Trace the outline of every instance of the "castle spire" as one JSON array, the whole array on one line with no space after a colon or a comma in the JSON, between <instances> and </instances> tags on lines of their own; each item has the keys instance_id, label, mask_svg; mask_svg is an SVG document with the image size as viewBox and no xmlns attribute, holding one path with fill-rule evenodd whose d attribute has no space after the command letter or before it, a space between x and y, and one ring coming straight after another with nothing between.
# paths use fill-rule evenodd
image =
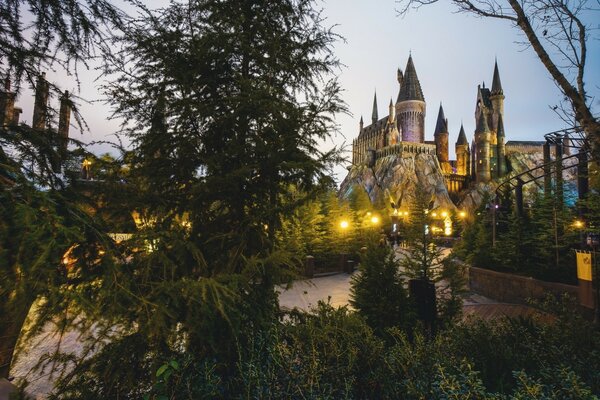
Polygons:
<instances>
[{"instance_id":1,"label":"castle spire","mask_svg":"<svg viewBox=\"0 0 600 400\"><path fill-rule=\"evenodd\" d=\"M447 119L445 117L443 109L441 102L440 101L440 105L438 114L437 121L434 133L434 137L442 133L447 133L448 131Z\"/></svg>"},{"instance_id":2,"label":"castle spire","mask_svg":"<svg viewBox=\"0 0 600 400\"><path fill-rule=\"evenodd\" d=\"M410 54L407 64L404 75L403 81L398 98L398 101L417 100L425 102L421 87L414 65L411 54Z\"/></svg>"},{"instance_id":3,"label":"castle spire","mask_svg":"<svg viewBox=\"0 0 600 400\"><path fill-rule=\"evenodd\" d=\"M378 121L379 117L378 119L377 101L376 91L375 91L373 103L372 118L372 123L374 124Z\"/></svg>"},{"instance_id":4,"label":"castle spire","mask_svg":"<svg viewBox=\"0 0 600 400\"><path fill-rule=\"evenodd\" d=\"M468 145L468 143L464 129L463 125L461 122L461 127L459 133L458 138L456 142L456 145Z\"/></svg>"},{"instance_id":5,"label":"castle spire","mask_svg":"<svg viewBox=\"0 0 600 400\"><path fill-rule=\"evenodd\" d=\"M503 94L503 91L499 74L498 65L496 59L495 64L493 78L491 93L493 95L499 94Z\"/></svg>"},{"instance_id":6,"label":"castle spire","mask_svg":"<svg viewBox=\"0 0 600 400\"><path fill-rule=\"evenodd\" d=\"M395 119L395 108L392 97L391 99L390 97L390 102L388 108L389 112L388 117L389 122L393 122Z\"/></svg>"},{"instance_id":7,"label":"castle spire","mask_svg":"<svg viewBox=\"0 0 600 400\"><path fill-rule=\"evenodd\" d=\"M360 131L362 131L364 126L363 118L361 114L360 122L359 123L359 127Z\"/></svg>"}]
</instances>

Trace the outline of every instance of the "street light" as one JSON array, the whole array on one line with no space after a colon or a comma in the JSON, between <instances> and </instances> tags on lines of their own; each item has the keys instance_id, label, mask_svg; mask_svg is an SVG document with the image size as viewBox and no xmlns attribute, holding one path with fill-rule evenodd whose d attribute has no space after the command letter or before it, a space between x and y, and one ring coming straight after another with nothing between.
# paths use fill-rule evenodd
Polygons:
<instances>
[{"instance_id":1,"label":"street light","mask_svg":"<svg viewBox=\"0 0 600 400\"><path fill-rule=\"evenodd\" d=\"M340 227L342 230L346 230L349 226L349 225L348 221L344 220L343 219L340 223Z\"/></svg>"},{"instance_id":2,"label":"street light","mask_svg":"<svg viewBox=\"0 0 600 400\"><path fill-rule=\"evenodd\" d=\"M373 225L377 225L380 221L379 217L377 216L372 216L371 218L371 222Z\"/></svg>"}]
</instances>

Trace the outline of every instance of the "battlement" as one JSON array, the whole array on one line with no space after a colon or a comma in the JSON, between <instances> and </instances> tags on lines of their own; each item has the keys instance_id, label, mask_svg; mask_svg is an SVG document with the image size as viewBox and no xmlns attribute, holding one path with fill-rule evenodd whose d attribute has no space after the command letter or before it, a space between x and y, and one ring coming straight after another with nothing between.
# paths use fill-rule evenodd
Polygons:
<instances>
[{"instance_id":1,"label":"battlement","mask_svg":"<svg viewBox=\"0 0 600 400\"><path fill-rule=\"evenodd\" d=\"M400 143L393 145L385 147L376 151L376 158L379 158L393 155L414 154L428 154L435 155L436 148L434 144L429 144L409 142L400 142Z\"/></svg>"}]
</instances>

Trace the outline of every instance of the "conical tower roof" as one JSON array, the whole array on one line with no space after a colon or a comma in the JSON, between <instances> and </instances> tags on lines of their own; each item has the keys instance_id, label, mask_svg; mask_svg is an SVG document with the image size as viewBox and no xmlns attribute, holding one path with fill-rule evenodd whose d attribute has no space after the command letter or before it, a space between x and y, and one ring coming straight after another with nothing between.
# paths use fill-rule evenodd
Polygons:
<instances>
[{"instance_id":1,"label":"conical tower roof","mask_svg":"<svg viewBox=\"0 0 600 400\"><path fill-rule=\"evenodd\" d=\"M373 103L372 117L372 121L373 123L377 122L379 118L378 119L377 101L376 93L375 91Z\"/></svg>"},{"instance_id":2,"label":"conical tower roof","mask_svg":"<svg viewBox=\"0 0 600 400\"><path fill-rule=\"evenodd\" d=\"M505 133L504 129L503 122L502 114L499 114L498 118L497 135L498 138L503 137L505 137Z\"/></svg>"},{"instance_id":3,"label":"conical tower roof","mask_svg":"<svg viewBox=\"0 0 600 400\"><path fill-rule=\"evenodd\" d=\"M480 114L477 125L475 133L489 132L489 127L487 121L487 117L484 112L480 112Z\"/></svg>"},{"instance_id":4,"label":"conical tower roof","mask_svg":"<svg viewBox=\"0 0 600 400\"><path fill-rule=\"evenodd\" d=\"M456 142L456 145L468 145L468 143L464 129L463 125L461 122L461 127L459 133L458 138Z\"/></svg>"},{"instance_id":5,"label":"conical tower roof","mask_svg":"<svg viewBox=\"0 0 600 400\"><path fill-rule=\"evenodd\" d=\"M409 56L408 62L405 71L403 80L398 98L398 101L417 100L421 101L425 101L419 80L413 63L412 56Z\"/></svg>"},{"instance_id":6,"label":"conical tower roof","mask_svg":"<svg viewBox=\"0 0 600 400\"><path fill-rule=\"evenodd\" d=\"M448 131L447 121L444 114L443 108L441 102L438 114L436 126L435 128L434 135L438 135L441 133L447 133Z\"/></svg>"},{"instance_id":7,"label":"conical tower roof","mask_svg":"<svg viewBox=\"0 0 600 400\"><path fill-rule=\"evenodd\" d=\"M491 92L492 95L501 94L503 94L503 91L499 74L498 65L496 60L495 64Z\"/></svg>"}]
</instances>

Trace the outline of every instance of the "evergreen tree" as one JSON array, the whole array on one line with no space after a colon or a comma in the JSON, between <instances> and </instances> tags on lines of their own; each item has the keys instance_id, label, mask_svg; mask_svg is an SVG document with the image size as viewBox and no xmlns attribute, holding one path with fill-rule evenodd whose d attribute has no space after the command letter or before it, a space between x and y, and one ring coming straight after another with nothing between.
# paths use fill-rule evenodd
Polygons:
<instances>
[{"instance_id":1,"label":"evergreen tree","mask_svg":"<svg viewBox=\"0 0 600 400\"><path fill-rule=\"evenodd\" d=\"M360 273L352 277L350 303L365 319L368 325L378 334L383 334L387 328L397 327L407 331L414 325L414 311L409 301L405 287L405 283L400 273L398 263L395 259L395 253L390 247L371 242L361 257Z\"/></svg>"},{"instance_id":2,"label":"evergreen tree","mask_svg":"<svg viewBox=\"0 0 600 400\"><path fill-rule=\"evenodd\" d=\"M148 381L147 371L157 359L182 349L201 358L215 358L222 369L229 372L256 332L268 330L277 319L277 302L274 284L289 279L286 268L292 261L276 246L282 222L293 214L299 203L294 187L311 199L330 163L338 160L337 151L321 152L318 143L329 136L334 126L333 113L344 111L336 80L328 80L338 63L330 51L336 35L321 26L320 15L310 0L283 0L250 2L239 0L203 0L184 4L174 3L164 10L147 14L131 24L118 42L123 58L112 57L108 71L118 78L105 89L133 142L126 182L133 188L131 197L121 206L137 212L145 222L138 233L122 247L122 266L107 271L104 279L88 291L91 298L106 314L99 324L120 324L128 334L93 361L80 365L68 377L86 374L108 376L115 384L104 397L135 396L137 389L109 370L111 362L119 362L123 349L117 343L130 341L149 356L128 366L127 370L137 379Z\"/></svg>"},{"instance_id":3,"label":"evergreen tree","mask_svg":"<svg viewBox=\"0 0 600 400\"><path fill-rule=\"evenodd\" d=\"M462 300L461 296L464 291L464 267L459 263L448 260L444 261L444 252L435 243L432 230L434 205L431 194L425 188L417 186L410 200L409 213L409 219L405 234L407 246L400 255L400 264L406 276L427 286L433 285L433 293L434 299L424 298L419 298L418 288L411 292L422 319L426 313L425 311L429 306L424 305L430 301L435 301L435 308L431 307L436 319L442 317L443 322L452 320L462 310ZM435 333L435 324L427 328Z\"/></svg>"}]
</instances>

